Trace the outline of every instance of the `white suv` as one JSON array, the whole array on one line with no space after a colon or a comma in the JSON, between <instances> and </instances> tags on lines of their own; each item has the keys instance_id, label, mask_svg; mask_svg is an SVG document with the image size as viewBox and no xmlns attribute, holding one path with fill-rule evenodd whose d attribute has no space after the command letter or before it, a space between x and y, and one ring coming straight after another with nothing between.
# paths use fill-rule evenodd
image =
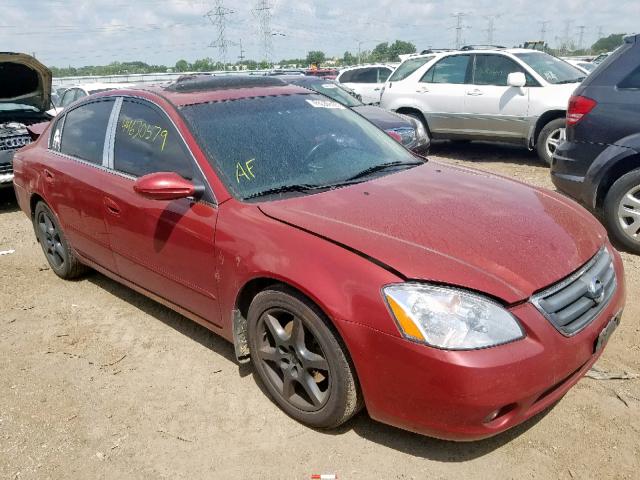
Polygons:
<instances>
[{"instance_id":1,"label":"white suv","mask_svg":"<svg viewBox=\"0 0 640 480\"><path fill-rule=\"evenodd\" d=\"M406 59L389 78L382 89L381 107L423 120L433 139L505 141L521 143L531 149L536 148L540 159L549 164L557 145L564 139L566 109L572 92L586 75L565 61L536 50L495 48L489 49L475 49L465 46L462 50L429 52Z\"/></svg>"},{"instance_id":2,"label":"white suv","mask_svg":"<svg viewBox=\"0 0 640 480\"><path fill-rule=\"evenodd\" d=\"M352 90L361 97L361 101L366 104L377 104L380 100L380 93L385 82L392 73L395 67L391 65L383 64L374 64L370 65L362 65L341 70L335 80Z\"/></svg>"}]
</instances>

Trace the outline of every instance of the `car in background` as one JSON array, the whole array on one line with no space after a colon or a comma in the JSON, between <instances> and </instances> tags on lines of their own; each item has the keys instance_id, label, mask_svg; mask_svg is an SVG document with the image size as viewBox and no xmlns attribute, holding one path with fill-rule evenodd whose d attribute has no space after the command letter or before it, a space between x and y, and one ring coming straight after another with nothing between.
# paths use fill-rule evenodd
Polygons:
<instances>
[{"instance_id":1,"label":"car in background","mask_svg":"<svg viewBox=\"0 0 640 480\"><path fill-rule=\"evenodd\" d=\"M111 90L125 88L131 86L131 84L121 83L90 83L88 84L78 85L66 88L59 101L59 104L47 112L54 117L65 108L72 103L86 96Z\"/></svg>"},{"instance_id":2,"label":"car in background","mask_svg":"<svg viewBox=\"0 0 640 480\"><path fill-rule=\"evenodd\" d=\"M567 59L563 59L568 63L579 69L588 75L590 73L597 67L597 64L588 61L582 60Z\"/></svg>"},{"instance_id":3,"label":"car in background","mask_svg":"<svg viewBox=\"0 0 640 480\"><path fill-rule=\"evenodd\" d=\"M338 70L334 68L309 68L304 71L305 75L313 76L326 79L330 79L332 80L336 78L338 74Z\"/></svg>"},{"instance_id":4,"label":"car in background","mask_svg":"<svg viewBox=\"0 0 640 480\"><path fill-rule=\"evenodd\" d=\"M569 97L586 75L582 71L555 57L536 50L468 46L456 51L445 51L410 57L401 64L389 78L383 87L380 106L386 109L414 116L424 123L432 139L499 141L521 144L531 149L536 148L539 158L550 165L553 153L564 137L566 109Z\"/></svg>"},{"instance_id":5,"label":"car in background","mask_svg":"<svg viewBox=\"0 0 640 480\"><path fill-rule=\"evenodd\" d=\"M555 152L551 168L551 179L558 189L576 199L601 216L611 237L619 244L630 251L640 254L640 35L626 37L624 44L606 59L578 88L569 101L566 139Z\"/></svg>"},{"instance_id":6,"label":"car in background","mask_svg":"<svg viewBox=\"0 0 640 480\"><path fill-rule=\"evenodd\" d=\"M350 91L336 81L307 76L279 77L290 84L303 87L324 95L355 111L386 132L401 143L407 148L422 155L427 154L430 144L430 140L422 123L413 118L387 111L372 105L365 105L355 96L355 92Z\"/></svg>"},{"instance_id":7,"label":"car in background","mask_svg":"<svg viewBox=\"0 0 640 480\"><path fill-rule=\"evenodd\" d=\"M47 121L52 117L45 112L51 106L51 86L52 76L50 70L33 57L29 55L20 53L0 53L0 188L9 188L13 186L13 158L16 151L32 141L26 127L38 123Z\"/></svg>"},{"instance_id":8,"label":"car in background","mask_svg":"<svg viewBox=\"0 0 640 480\"><path fill-rule=\"evenodd\" d=\"M385 82L394 70L393 66L386 64L374 64L370 65L361 65L344 69L340 71L335 80L346 86L360 95L363 103L368 104L376 104L380 102L380 93Z\"/></svg>"},{"instance_id":9,"label":"car in background","mask_svg":"<svg viewBox=\"0 0 640 480\"><path fill-rule=\"evenodd\" d=\"M595 57L592 61L596 66L598 65L608 58L613 52L604 52L606 53L602 53Z\"/></svg>"}]
</instances>

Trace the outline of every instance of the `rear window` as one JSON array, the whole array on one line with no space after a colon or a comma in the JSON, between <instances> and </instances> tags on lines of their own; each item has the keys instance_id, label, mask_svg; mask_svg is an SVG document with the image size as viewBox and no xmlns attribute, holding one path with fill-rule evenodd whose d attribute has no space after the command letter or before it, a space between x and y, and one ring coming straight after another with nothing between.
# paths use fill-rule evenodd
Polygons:
<instances>
[{"instance_id":1,"label":"rear window","mask_svg":"<svg viewBox=\"0 0 640 480\"><path fill-rule=\"evenodd\" d=\"M618 85L618 88L625 89L640 89L640 65Z\"/></svg>"},{"instance_id":2,"label":"rear window","mask_svg":"<svg viewBox=\"0 0 640 480\"><path fill-rule=\"evenodd\" d=\"M418 69L436 57L431 56L417 58L409 59L402 63L395 71L389 80L391 82L404 80Z\"/></svg>"},{"instance_id":3,"label":"rear window","mask_svg":"<svg viewBox=\"0 0 640 480\"><path fill-rule=\"evenodd\" d=\"M67 113L64 120L60 149L62 153L96 164L102 164L105 136L114 101L106 100L86 104L72 110Z\"/></svg>"}]
</instances>

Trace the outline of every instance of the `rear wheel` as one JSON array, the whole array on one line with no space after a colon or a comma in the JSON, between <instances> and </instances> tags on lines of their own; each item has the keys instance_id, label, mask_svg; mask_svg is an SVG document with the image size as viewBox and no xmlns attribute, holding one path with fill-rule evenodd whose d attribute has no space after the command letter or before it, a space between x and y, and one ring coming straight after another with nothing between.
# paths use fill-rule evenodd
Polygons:
<instances>
[{"instance_id":1,"label":"rear wheel","mask_svg":"<svg viewBox=\"0 0 640 480\"><path fill-rule=\"evenodd\" d=\"M35 208L34 217L34 226L39 243L52 270L60 277L64 279L70 279L75 278L82 274L87 268L80 263L73 253L55 216L49 207L43 202L38 202Z\"/></svg>"},{"instance_id":2,"label":"rear wheel","mask_svg":"<svg viewBox=\"0 0 640 480\"><path fill-rule=\"evenodd\" d=\"M333 428L345 422L357 412L361 406L360 395L354 371L343 344L328 325L321 312L309 301L295 292L284 287L273 287L257 294L250 306L248 315L249 339L252 362L258 375L275 402L291 417L307 425L318 428Z\"/></svg>"},{"instance_id":3,"label":"rear wheel","mask_svg":"<svg viewBox=\"0 0 640 480\"><path fill-rule=\"evenodd\" d=\"M551 165L553 155L560 144L560 143L566 139L566 121L564 117L555 119L546 124L538 136L536 148L539 157L546 165Z\"/></svg>"},{"instance_id":4,"label":"rear wheel","mask_svg":"<svg viewBox=\"0 0 640 480\"><path fill-rule=\"evenodd\" d=\"M615 241L626 249L634 253L640 253L640 170L635 170L620 177L612 186L605 197L604 206L604 221L611 236Z\"/></svg>"}]
</instances>

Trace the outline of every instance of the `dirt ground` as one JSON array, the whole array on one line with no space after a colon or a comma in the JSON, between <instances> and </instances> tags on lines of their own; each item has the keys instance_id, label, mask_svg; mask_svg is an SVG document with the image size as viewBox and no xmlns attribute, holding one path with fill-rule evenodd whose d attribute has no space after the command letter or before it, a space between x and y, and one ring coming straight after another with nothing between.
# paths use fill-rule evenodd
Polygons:
<instances>
[{"instance_id":1,"label":"dirt ground","mask_svg":"<svg viewBox=\"0 0 640 480\"><path fill-rule=\"evenodd\" d=\"M265 397L249 366L238 367L233 358L233 347L203 328L95 272L76 282L63 282L53 274L33 236L31 225L18 209L11 191L0 192L0 251L14 249L16 253L0 256L0 479L44 478L73 479L106 478L221 478L308 479L314 473L336 473L341 479L548 478L640 478L640 380L582 380L550 411L494 439L467 444L438 441L379 424L363 413L335 432L311 430L290 419ZM539 165L534 154L517 148L479 144L458 145L444 144L433 147L432 159L481 168L552 189L547 168ZM639 313L640 257L623 254L628 284L628 300L623 321L596 367L607 371L640 373Z\"/></svg>"}]
</instances>

